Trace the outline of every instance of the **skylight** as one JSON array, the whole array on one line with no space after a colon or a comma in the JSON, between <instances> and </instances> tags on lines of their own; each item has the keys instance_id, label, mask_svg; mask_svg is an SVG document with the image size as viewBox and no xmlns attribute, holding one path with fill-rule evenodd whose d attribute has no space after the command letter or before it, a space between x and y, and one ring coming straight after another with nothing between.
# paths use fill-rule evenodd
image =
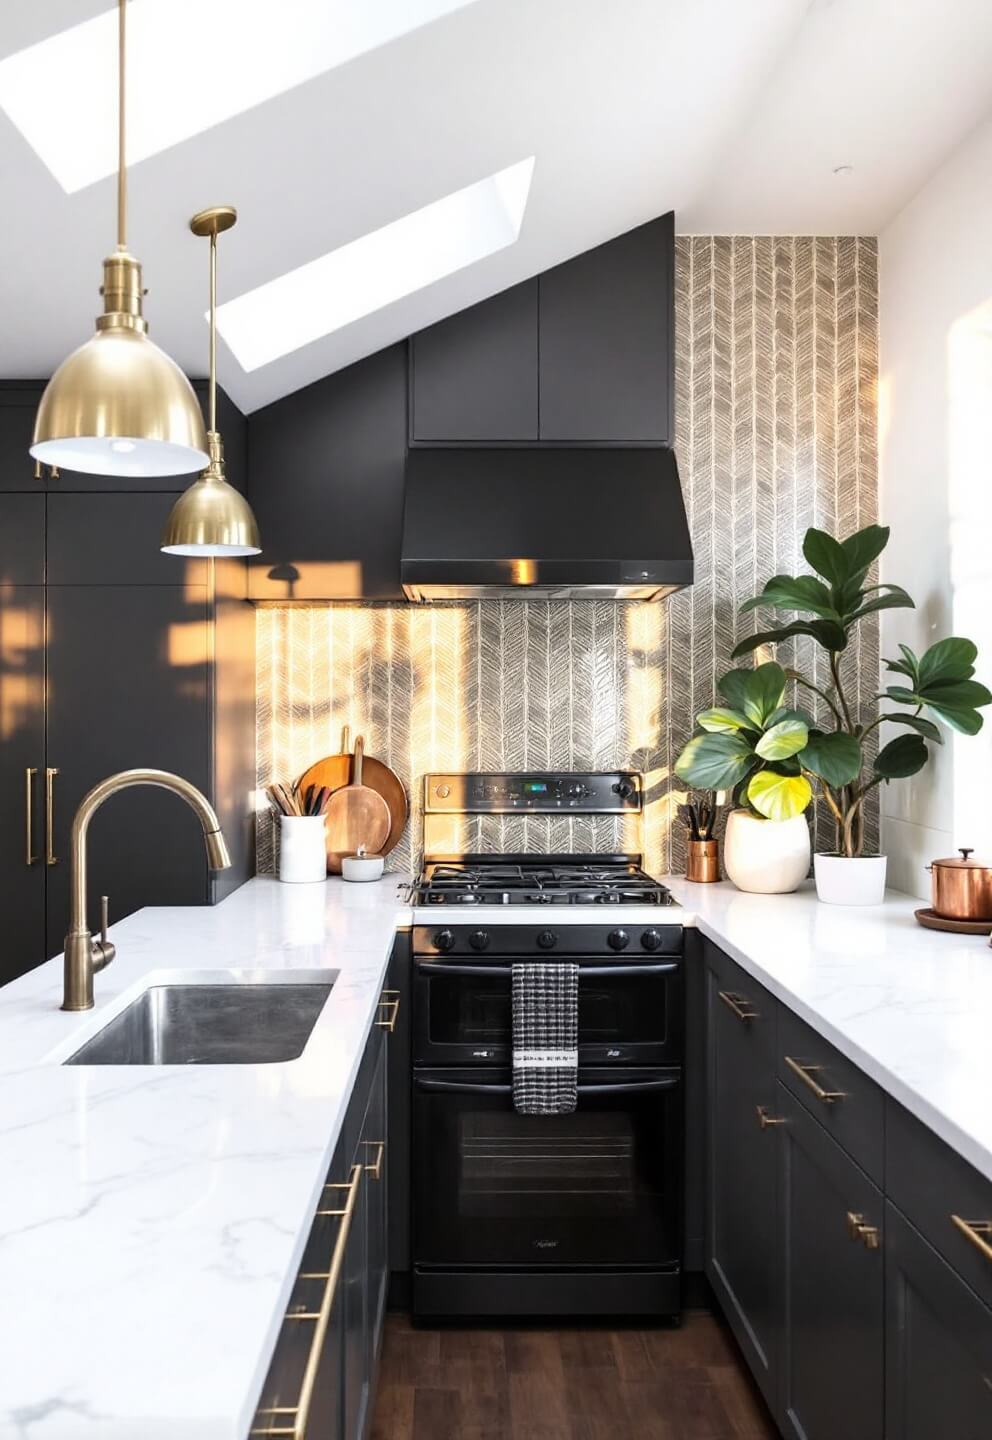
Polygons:
<instances>
[{"instance_id":1,"label":"skylight","mask_svg":"<svg viewBox=\"0 0 992 1440\"><path fill-rule=\"evenodd\" d=\"M388 224L219 306L218 329L244 370L251 371L351 323L514 243L518 237L529 193L535 157L531 156Z\"/></svg>"},{"instance_id":2,"label":"skylight","mask_svg":"<svg viewBox=\"0 0 992 1440\"><path fill-rule=\"evenodd\" d=\"M131 0L128 16L128 162L135 164L340 65L470 4L469 0L251 0ZM112 173L116 167L116 11L111 9L0 61L0 105L65 191L71 194Z\"/></svg>"}]
</instances>

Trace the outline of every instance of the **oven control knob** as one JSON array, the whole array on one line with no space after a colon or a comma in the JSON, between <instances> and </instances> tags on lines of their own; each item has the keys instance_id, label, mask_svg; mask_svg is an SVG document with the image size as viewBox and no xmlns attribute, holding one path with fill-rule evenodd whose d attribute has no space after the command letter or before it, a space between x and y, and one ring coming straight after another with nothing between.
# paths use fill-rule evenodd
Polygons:
<instances>
[{"instance_id":1,"label":"oven control knob","mask_svg":"<svg viewBox=\"0 0 992 1440\"><path fill-rule=\"evenodd\" d=\"M662 942L662 934L656 929L649 929L641 933L641 945L645 950L653 952L658 950Z\"/></svg>"},{"instance_id":2,"label":"oven control knob","mask_svg":"<svg viewBox=\"0 0 992 1440\"><path fill-rule=\"evenodd\" d=\"M625 949L629 943L630 936L624 929L619 929L611 931L607 937L607 943L612 949L617 951Z\"/></svg>"},{"instance_id":3,"label":"oven control knob","mask_svg":"<svg viewBox=\"0 0 992 1440\"><path fill-rule=\"evenodd\" d=\"M436 933L433 938L433 942L436 948L443 952L451 951L456 943L456 937L452 931L446 929Z\"/></svg>"},{"instance_id":4,"label":"oven control knob","mask_svg":"<svg viewBox=\"0 0 992 1440\"><path fill-rule=\"evenodd\" d=\"M538 947L543 950L551 950L557 945L557 937L555 933L548 930L545 930L538 933L536 937L536 942Z\"/></svg>"},{"instance_id":5,"label":"oven control knob","mask_svg":"<svg viewBox=\"0 0 992 1440\"><path fill-rule=\"evenodd\" d=\"M487 931L481 930L476 930L469 935L469 943L472 948L477 951L481 951L486 949L490 942L490 937Z\"/></svg>"}]
</instances>

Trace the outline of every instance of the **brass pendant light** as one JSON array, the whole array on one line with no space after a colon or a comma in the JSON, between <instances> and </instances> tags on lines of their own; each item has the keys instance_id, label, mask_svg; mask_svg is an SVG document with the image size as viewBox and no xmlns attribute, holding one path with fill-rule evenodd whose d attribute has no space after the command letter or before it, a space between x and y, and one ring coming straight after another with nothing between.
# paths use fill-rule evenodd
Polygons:
<instances>
[{"instance_id":1,"label":"brass pendant light","mask_svg":"<svg viewBox=\"0 0 992 1440\"><path fill-rule=\"evenodd\" d=\"M209 429L207 435L210 458L207 468L176 502L164 530L161 547L164 552L184 556L245 556L260 553L260 543L257 523L248 502L225 478L222 440L217 430L216 403L217 236L234 226L237 216L233 207L219 206L200 212L190 220L193 234L210 239L209 386Z\"/></svg>"},{"instance_id":2,"label":"brass pendant light","mask_svg":"<svg viewBox=\"0 0 992 1440\"><path fill-rule=\"evenodd\" d=\"M96 334L64 360L48 383L38 408L30 454L43 463L82 472L128 477L176 475L198 471L209 459L201 409L190 383L177 364L148 338L142 307L141 263L127 251L126 232L127 203L125 73L127 0L118 0L119 74L117 245L113 255L104 260L103 314L96 319Z\"/></svg>"}]
</instances>

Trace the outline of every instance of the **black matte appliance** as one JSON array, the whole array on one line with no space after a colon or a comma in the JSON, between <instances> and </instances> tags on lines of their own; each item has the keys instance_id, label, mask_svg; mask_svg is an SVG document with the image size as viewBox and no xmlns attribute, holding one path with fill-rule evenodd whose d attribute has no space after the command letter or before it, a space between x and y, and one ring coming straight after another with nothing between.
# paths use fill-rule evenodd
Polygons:
<instances>
[{"instance_id":1,"label":"black matte appliance","mask_svg":"<svg viewBox=\"0 0 992 1440\"><path fill-rule=\"evenodd\" d=\"M637 854L534 855L478 853L455 858L429 854L411 897L417 908L413 933L413 1310L416 1317L633 1315L674 1318L680 1311L682 1157L683 931L669 893L643 872ZM512 965L528 959L578 964L578 1105L573 1115L519 1115L512 1105ZM620 814L640 810L640 778L634 774L427 776L424 824L436 813L558 813L562 810Z\"/></svg>"}]
</instances>

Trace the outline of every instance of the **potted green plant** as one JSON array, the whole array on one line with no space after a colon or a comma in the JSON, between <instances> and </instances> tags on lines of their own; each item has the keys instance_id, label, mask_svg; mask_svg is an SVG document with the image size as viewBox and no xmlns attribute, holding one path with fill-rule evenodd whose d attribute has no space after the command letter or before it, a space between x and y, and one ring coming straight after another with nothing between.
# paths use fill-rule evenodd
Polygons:
<instances>
[{"instance_id":1,"label":"potted green plant","mask_svg":"<svg viewBox=\"0 0 992 1440\"><path fill-rule=\"evenodd\" d=\"M829 655L830 683L824 688L794 669L784 669L783 676L820 700L824 729L808 716L806 744L781 760L756 753L735 784L748 807L773 819L776 796L791 795L793 805L803 797L800 787L786 790L759 776L768 768L793 781L807 779L812 794L822 796L837 824L837 850L815 857L814 867L819 898L837 904L879 904L884 894L886 857L865 855L864 803L877 787L918 773L929 760L928 743L943 743L941 723L965 735L976 735L984 722L979 710L992 702L992 692L973 678L977 649L970 640L954 636L936 642L920 656L901 644L899 660L884 660L889 672L904 679L886 686L867 712L860 712L845 688L840 658L862 620L888 608L913 608L914 602L904 589L892 584L866 584L870 570L889 540L889 528L873 524L841 541L816 528L807 531L802 553L816 575L774 576L741 613L763 606L798 613L801 617L744 639L733 650L734 659L798 635L811 636ZM866 742L884 725L900 731L872 756ZM753 725L748 733L727 730L721 734L751 739Z\"/></svg>"}]
</instances>

